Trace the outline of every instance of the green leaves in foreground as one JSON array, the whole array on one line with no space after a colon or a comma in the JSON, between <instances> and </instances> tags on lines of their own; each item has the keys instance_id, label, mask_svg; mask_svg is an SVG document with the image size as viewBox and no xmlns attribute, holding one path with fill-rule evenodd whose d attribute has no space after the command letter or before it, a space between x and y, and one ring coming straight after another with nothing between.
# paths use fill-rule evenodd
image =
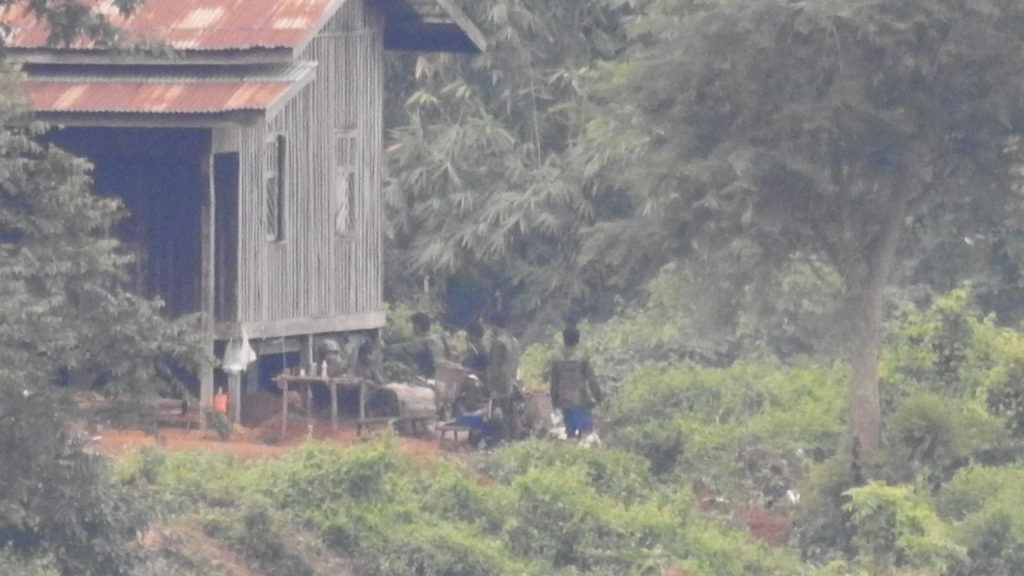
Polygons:
<instances>
[{"instance_id":1,"label":"green leaves in foreground","mask_svg":"<svg viewBox=\"0 0 1024 576\"><path fill-rule=\"evenodd\" d=\"M428 576L457 575L657 574L662 568L681 567L700 575L791 574L800 564L784 552L765 548L693 511L690 489L676 491L655 487L640 460L614 450L583 450L571 445L526 442L498 453L482 465L488 476L470 470L462 463L444 459L425 461L402 456L387 439L347 448L310 444L273 461L243 462L197 453L140 456L122 473L165 495L176 494L177 509L221 520L212 536L243 533L238 526L246 520L236 511L264 505L272 517L261 524L298 527L298 532L309 533L337 554L353 558L364 573L401 576L414 573Z\"/></svg>"}]
</instances>

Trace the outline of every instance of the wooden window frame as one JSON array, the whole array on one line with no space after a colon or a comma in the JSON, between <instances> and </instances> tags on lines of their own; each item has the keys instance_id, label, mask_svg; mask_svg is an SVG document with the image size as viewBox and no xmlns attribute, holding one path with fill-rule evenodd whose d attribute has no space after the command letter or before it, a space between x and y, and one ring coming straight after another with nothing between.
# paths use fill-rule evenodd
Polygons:
<instances>
[{"instance_id":1,"label":"wooden window frame","mask_svg":"<svg viewBox=\"0 0 1024 576\"><path fill-rule=\"evenodd\" d=\"M339 236L349 238L355 235L358 222L356 217L358 206L358 176L356 168L358 137L358 132L354 127L336 128L334 141L335 153L335 165L334 182L337 206L334 218L335 231Z\"/></svg>"},{"instance_id":2,"label":"wooden window frame","mask_svg":"<svg viewBox=\"0 0 1024 576\"><path fill-rule=\"evenodd\" d=\"M287 142L285 134L278 132L268 133L264 143L262 152L264 167L264 183L263 224L266 240L270 242L284 242L287 237L287 175L286 166Z\"/></svg>"}]
</instances>

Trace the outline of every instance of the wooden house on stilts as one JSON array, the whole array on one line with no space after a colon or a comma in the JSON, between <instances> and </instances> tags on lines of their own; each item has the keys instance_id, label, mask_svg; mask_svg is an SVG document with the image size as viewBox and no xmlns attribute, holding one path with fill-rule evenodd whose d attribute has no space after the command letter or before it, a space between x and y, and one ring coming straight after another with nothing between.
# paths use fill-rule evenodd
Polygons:
<instances>
[{"instance_id":1,"label":"wooden house on stilts","mask_svg":"<svg viewBox=\"0 0 1024 576\"><path fill-rule=\"evenodd\" d=\"M137 251L136 290L164 298L169 314L201 313L210 349L221 354L227 342L247 334L258 354L311 354L314 337L380 329L386 320L382 298L381 192L383 143L384 50L475 52L484 48L481 34L451 0L147 0L131 18L120 17L106 0L84 0L122 29L128 41L168 47L164 50L100 50L87 43L57 48L47 46L47 26L13 6L0 19L8 28L5 53L27 73L23 84L38 117L53 124L52 141L93 161L96 192L121 197L130 212L117 234ZM211 365L199 375L201 408L211 407L217 374ZM241 403L239 379L231 378L235 418ZM259 378L258 370L248 370L247 379Z\"/></svg>"}]
</instances>

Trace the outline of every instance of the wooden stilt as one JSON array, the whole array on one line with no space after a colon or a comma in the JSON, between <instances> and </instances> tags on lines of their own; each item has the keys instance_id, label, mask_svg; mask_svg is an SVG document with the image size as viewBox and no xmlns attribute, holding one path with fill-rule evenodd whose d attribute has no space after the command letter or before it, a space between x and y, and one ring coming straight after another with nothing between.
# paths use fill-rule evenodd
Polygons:
<instances>
[{"instance_id":1,"label":"wooden stilt","mask_svg":"<svg viewBox=\"0 0 1024 576\"><path fill-rule=\"evenodd\" d=\"M285 383L281 385L282 393L281 397L282 401L281 426L281 440L283 441L286 437L287 433L288 415L288 387Z\"/></svg>"},{"instance_id":2,"label":"wooden stilt","mask_svg":"<svg viewBox=\"0 0 1024 576\"><path fill-rule=\"evenodd\" d=\"M240 424L241 394L241 374L228 374L228 398L229 412L232 423L236 424Z\"/></svg>"},{"instance_id":3,"label":"wooden stilt","mask_svg":"<svg viewBox=\"0 0 1024 576\"><path fill-rule=\"evenodd\" d=\"M338 403L337 384L333 382L328 384L330 389L331 403L331 418L332 428L334 432L338 432Z\"/></svg>"},{"instance_id":4,"label":"wooden stilt","mask_svg":"<svg viewBox=\"0 0 1024 576\"><path fill-rule=\"evenodd\" d=\"M207 153L203 159L201 168L205 190L203 192L200 204L200 237L201 263L200 296L201 328L203 335L204 345L209 357L201 366L199 375L200 383L199 418L200 428L205 430L207 426L206 415L213 407L214 381L214 366L213 362L214 342L213 332L214 326L214 276L215 192L213 183L212 154Z\"/></svg>"}]
</instances>

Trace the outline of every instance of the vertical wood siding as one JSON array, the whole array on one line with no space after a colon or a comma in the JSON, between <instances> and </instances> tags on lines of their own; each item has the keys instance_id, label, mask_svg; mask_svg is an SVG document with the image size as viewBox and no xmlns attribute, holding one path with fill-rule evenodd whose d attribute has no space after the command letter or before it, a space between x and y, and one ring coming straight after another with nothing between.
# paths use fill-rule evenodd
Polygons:
<instances>
[{"instance_id":1,"label":"vertical wood siding","mask_svg":"<svg viewBox=\"0 0 1024 576\"><path fill-rule=\"evenodd\" d=\"M245 322L285 320L294 318L321 319L382 310L381 228L382 210L380 190L382 176L383 20L362 0L349 0L304 52L302 59L318 62L317 78L293 99L268 125L237 132L240 167L238 321ZM282 133L286 140L284 241L267 240L263 212L265 204L263 153L267 137ZM355 206L354 229L343 235L336 232L335 220L342 201L337 188L340 184L336 168L338 130L354 130Z\"/></svg>"}]
</instances>

